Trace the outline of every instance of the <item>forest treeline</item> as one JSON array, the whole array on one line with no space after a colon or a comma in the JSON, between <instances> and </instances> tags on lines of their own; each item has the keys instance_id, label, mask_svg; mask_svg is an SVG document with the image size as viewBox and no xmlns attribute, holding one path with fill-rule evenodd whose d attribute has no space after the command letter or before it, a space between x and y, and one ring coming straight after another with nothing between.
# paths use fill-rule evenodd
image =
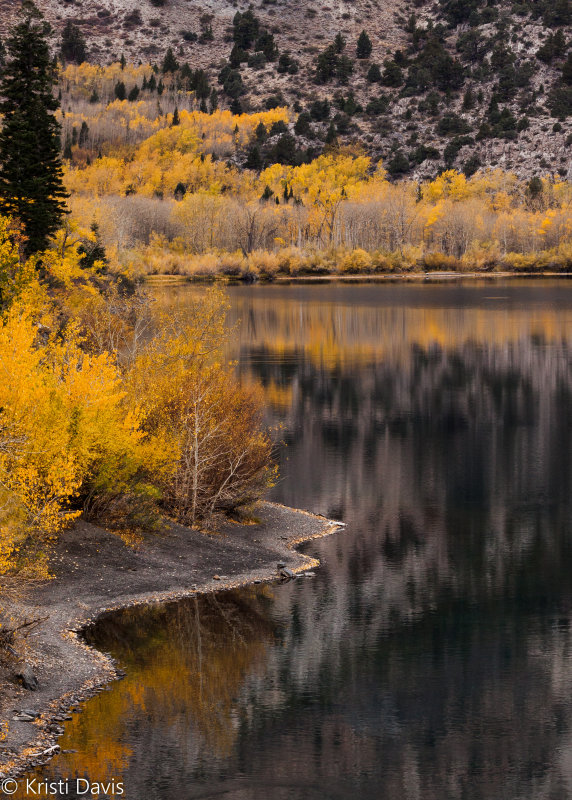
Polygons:
<instances>
[{"instance_id":1,"label":"forest treeline","mask_svg":"<svg viewBox=\"0 0 572 800\"><path fill-rule=\"evenodd\" d=\"M171 273L272 278L276 274L398 271L404 269L569 269L572 255L572 185L557 174L522 180L502 169L479 170L468 176L453 169L443 170L432 181L395 180L382 162L374 163L359 147L340 147L333 141L315 152L298 150L293 132L311 126L311 116L280 106L248 115L215 108L200 111L201 101L176 73L158 73L163 89L159 100L145 96L155 72L152 67L119 63L106 67L68 65L62 74L62 123L66 145L65 184L71 195L73 234L87 236L94 223L110 257L139 273ZM133 94L133 87L146 86L134 99L117 99L117 83Z\"/></svg>"}]
</instances>

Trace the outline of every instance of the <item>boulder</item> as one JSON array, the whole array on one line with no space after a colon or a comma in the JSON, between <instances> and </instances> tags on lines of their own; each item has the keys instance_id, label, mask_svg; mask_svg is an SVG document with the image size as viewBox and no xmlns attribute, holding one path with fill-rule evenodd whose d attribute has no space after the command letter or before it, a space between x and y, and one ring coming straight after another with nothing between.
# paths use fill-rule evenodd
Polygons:
<instances>
[{"instance_id":1,"label":"boulder","mask_svg":"<svg viewBox=\"0 0 572 800\"><path fill-rule=\"evenodd\" d=\"M26 689L32 691L37 691L39 684L37 678L29 665L25 664L15 673L15 679Z\"/></svg>"},{"instance_id":2,"label":"boulder","mask_svg":"<svg viewBox=\"0 0 572 800\"><path fill-rule=\"evenodd\" d=\"M281 576L288 579L292 579L296 577L295 573L290 569L285 567L280 569L280 574Z\"/></svg>"}]
</instances>

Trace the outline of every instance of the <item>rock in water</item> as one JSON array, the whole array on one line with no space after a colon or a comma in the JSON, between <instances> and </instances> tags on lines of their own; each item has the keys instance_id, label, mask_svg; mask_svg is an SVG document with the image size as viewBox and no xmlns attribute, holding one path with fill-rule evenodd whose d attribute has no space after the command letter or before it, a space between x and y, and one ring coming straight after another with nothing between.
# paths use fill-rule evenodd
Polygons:
<instances>
[{"instance_id":1,"label":"rock in water","mask_svg":"<svg viewBox=\"0 0 572 800\"><path fill-rule=\"evenodd\" d=\"M290 569L285 567L280 570L280 575L285 578L292 579L296 577L294 572Z\"/></svg>"},{"instance_id":2,"label":"rock in water","mask_svg":"<svg viewBox=\"0 0 572 800\"><path fill-rule=\"evenodd\" d=\"M37 678L29 665L24 665L15 675L16 680L20 682L25 689L32 691L36 691L39 685Z\"/></svg>"}]
</instances>

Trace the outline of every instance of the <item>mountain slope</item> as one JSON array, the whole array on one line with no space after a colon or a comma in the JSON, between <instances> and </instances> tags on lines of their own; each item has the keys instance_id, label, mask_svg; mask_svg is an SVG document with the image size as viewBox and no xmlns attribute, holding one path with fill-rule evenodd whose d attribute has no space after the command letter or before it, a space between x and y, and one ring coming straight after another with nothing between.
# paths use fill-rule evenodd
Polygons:
<instances>
[{"instance_id":1,"label":"mountain slope","mask_svg":"<svg viewBox=\"0 0 572 800\"><path fill-rule=\"evenodd\" d=\"M218 93L218 104L247 112L282 103L308 115L288 132L295 137L295 151L316 153L327 143L360 146L376 159L383 158L393 177L425 178L451 166L471 173L480 166L502 167L526 178L550 172L572 179L572 125L572 0L521 0L520 5L504 0L441 0L436 3L364 0L328 0L320 5L294 0L268 0L251 8L259 33L272 34L265 56L256 36L241 49L235 14L247 12L247 5L206 0L199 5L185 0L148 0L137 7L133 0L38 1L58 36L69 19L84 33L91 62L108 63L124 55L128 61L161 62L170 46L179 62L205 70ZM14 19L17 3L0 0L0 17L5 27ZM356 43L363 29L372 43L366 58L357 58ZM294 144L283 158L295 159ZM234 62L221 71L233 51Z\"/></svg>"}]
</instances>

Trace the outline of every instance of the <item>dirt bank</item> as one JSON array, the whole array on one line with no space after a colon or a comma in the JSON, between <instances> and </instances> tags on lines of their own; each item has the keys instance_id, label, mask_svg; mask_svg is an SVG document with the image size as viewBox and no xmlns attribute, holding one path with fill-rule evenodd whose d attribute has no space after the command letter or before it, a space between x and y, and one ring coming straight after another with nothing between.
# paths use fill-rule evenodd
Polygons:
<instances>
[{"instance_id":1,"label":"dirt bank","mask_svg":"<svg viewBox=\"0 0 572 800\"><path fill-rule=\"evenodd\" d=\"M149 535L134 546L94 525L80 523L55 545L51 560L54 579L27 588L26 596L13 605L19 619L43 619L41 623L32 628L20 648L20 655L30 665L39 685L36 691L25 690L12 681L13 665L5 670L1 684L2 704L0 723L7 723L7 735L0 745L0 774L13 777L32 765L46 761L62 730L61 725L70 708L93 694L119 674L110 659L86 645L79 634L84 625L105 611L136 604L160 601L277 578L277 563L282 562L294 572L317 566L317 561L294 551L295 544L332 533L339 525L320 516L264 502L255 509L259 522L247 525L225 522L216 534L198 532L170 522L160 534ZM18 719L23 708L40 714L34 721Z\"/></svg>"}]
</instances>

